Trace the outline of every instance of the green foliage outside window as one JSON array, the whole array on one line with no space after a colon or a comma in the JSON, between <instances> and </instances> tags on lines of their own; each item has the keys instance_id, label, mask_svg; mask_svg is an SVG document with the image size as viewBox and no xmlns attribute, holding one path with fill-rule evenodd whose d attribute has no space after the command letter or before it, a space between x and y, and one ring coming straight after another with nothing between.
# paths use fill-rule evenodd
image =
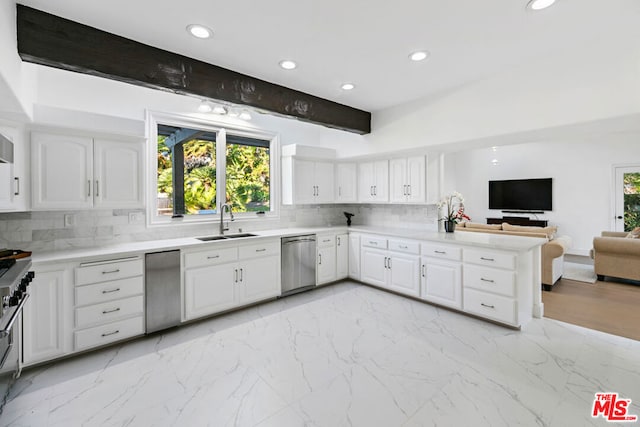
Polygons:
<instances>
[{"instance_id":1,"label":"green foliage outside window","mask_svg":"<svg viewBox=\"0 0 640 427\"><path fill-rule=\"evenodd\" d=\"M624 217L625 231L630 231L637 227L640 227L640 173L625 173L623 178L624 190Z\"/></svg>"}]
</instances>

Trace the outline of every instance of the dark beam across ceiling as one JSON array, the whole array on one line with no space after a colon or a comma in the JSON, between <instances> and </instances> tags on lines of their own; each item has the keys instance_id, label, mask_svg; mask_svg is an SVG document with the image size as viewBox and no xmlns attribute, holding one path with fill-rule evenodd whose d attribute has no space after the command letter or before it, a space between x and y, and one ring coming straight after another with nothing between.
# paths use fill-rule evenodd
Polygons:
<instances>
[{"instance_id":1,"label":"dark beam across ceiling","mask_svg":"<svg viewBox=\"0 0 640 427\"><path fill-rule=\"evenodd\" d=\"M22 5L17 5L17 29L18 53L24 61L106 78L176 93L249 106L272 113L360 134L370 133L371 113L311 95L138 42Z\"/></svg>"}]
</instances>

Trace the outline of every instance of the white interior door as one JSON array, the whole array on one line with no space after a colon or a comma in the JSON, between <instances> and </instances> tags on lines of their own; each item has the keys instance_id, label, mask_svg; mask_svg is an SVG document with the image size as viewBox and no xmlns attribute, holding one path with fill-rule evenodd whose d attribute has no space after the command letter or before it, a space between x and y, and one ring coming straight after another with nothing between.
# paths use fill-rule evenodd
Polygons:
<instances>
[{"instance_id":1,"label":"white interior door","mask_svg":"<svg viewBox=\"0 0 640 427\"><path fill-rule=\"evenodd\" d=\"M613 224L614 231L629 231L640 225L640 165L634 166L614 167L615 185L615 202Z\"/></svg>"}]
</instances>

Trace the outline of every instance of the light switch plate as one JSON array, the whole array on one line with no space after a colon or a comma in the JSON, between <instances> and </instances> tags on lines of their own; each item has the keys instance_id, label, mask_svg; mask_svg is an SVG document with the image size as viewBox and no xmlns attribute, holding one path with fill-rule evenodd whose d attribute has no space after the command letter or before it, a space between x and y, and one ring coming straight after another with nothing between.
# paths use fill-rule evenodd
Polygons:
<instances>
[{"instance_id":1,"label":"light switch plate","mask_svg":"<svg viewBox=\"0 0 640 427\"><path fill-rule=\"evenodd\" d=\"M130 212L129 215L129 224L131 224L142 223L144 219L143 214L142 212Z\"/></svg>"},{"instance_id":2,"label":"light switch plate","mask_svg":"<svg viewBox=\"0 0 640 427\"><path fill-rule=\"evenodd\" d=\"M75 215L73 214L65 214L64 217L64 226L67 227L73 227L75 224Z\"/></svg>"}]
</instances>

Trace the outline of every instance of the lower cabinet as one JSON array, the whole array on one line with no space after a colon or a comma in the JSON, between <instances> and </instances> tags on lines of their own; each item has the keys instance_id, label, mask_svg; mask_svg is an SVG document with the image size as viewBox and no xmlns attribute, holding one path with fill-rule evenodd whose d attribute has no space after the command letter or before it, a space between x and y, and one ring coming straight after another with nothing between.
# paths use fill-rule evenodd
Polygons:
<instances>
[{"instance_id":1,"label":"lower cabinet","mask_svg":"<svg viewBox=\"0 0 640 427\"><path fill-rule=\"evenodd\" d=\"M64 266L34 266L35 278L28 288L29 298L25 304L23 312L23 328L22 332L23 348L23 364L27 366L32 364L49 360L62 356L72 351L70 343L72 331L70 325L72 318L72 299L71 269Z\"/></svg>"},{"instance_id":2,"label":"lower cabinet","mask_svg":"<svg viewBox=\"0 0 640 427\"><path fill-rule=\"evenodd\" d=\"M347 278L349 275L349 260L350 256L349 247L349 235L345 233L346 234L340 234L336 236L336 280Z\"/></svg>"},{"instance_id":3,"label":"lower cabinet","mask_svg":"<svg viewBox=\"0 0 640 427\"><path fill-rule=\"evenodd\" d=\"M361 258L360 235L351 233L349 234L348 255L348 277L355 280L360 280L361 275L360 270L360 266Z\"/></svg>"},{"instance_id":4,"label":"lower cabinet","mask_svg":"<svg viewBox=\"0 0 640 427\"><path fill-rule=\"evenodd\" d=\"M360 281L382 287L401 293L413 296L420 296L420 257L411 253L402 253L391 250L415 252L418 247L414 242L395 240L387 241L386 239L374 238L370 236L363 236L361 240L362 244L361 251L361 262ZM377 249L389 245L390 250Z\"/></svg>"},{"instance_id":5,"label":"lower cabinet","mask_svg":"<svg viewBox=\"0 0 640 427\"><path fill-rule=\"evenodd\" d=\"M460 262L441 260L424 257L422 260L421 274L422 278L422 283L421 298L438 304L447 306L458 309L462 309L462 266Z\"/></svg>"},{"instance_id":6,"label":"lower cabinet","mask_svg":"<svg viewBox=\"0 0 640 427\"><path fill-rule=\"evenodd\" d=\"M195 319L277 296L281 294L280 273L280 239L268 240L263 243L241 246L223 246L217 243L210 249L203 251L184 253L184 316L185 320Z\"/></svg>"}]
</instances>

